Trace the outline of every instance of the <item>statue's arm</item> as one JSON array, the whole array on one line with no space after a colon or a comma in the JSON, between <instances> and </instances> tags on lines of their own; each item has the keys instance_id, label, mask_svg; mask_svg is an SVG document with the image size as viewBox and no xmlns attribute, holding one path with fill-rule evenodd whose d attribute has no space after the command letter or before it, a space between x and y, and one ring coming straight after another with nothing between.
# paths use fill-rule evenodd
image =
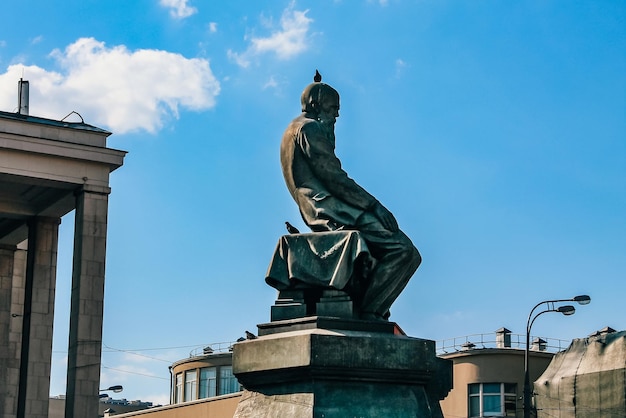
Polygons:
<instances>
[{"instance_id":1,"label":"statue's arm","mask_svg":"<svg viewBox=\"0 0 626 418\"><path fill-rule=\"evenodd\" d=\"M378 202L377 203L372 210L374 214L380 221L384 228L388 230L393 232L398 231L399 227L396 220L394 216L388 209Z\"/></svg>"},{"instance_id":2,"label":"statue's arm","mask_svg":"<svg viewBox=\"0 0 626 418\"><path fill-rule=\"evenodd\" d=\"M307 158L312 171L332 195L355 207L371 212L378 218L385 229L396 232L399 228L394 215L375 198L359 185L342 169L340 160L335 156L334 145L323 133L316 124L308 124L303 127L298 138L298 142L304 154Z\"/></svg>"}]
</instances>

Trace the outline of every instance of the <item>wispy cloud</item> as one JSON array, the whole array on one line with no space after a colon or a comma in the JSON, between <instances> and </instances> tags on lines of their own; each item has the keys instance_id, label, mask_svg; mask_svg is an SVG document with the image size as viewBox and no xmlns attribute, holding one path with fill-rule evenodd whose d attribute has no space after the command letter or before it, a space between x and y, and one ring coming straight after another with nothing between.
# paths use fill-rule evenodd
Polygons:
<instances>
[{"instance_id":1,"label":"wispy cloud","mask_svg":"<svg viewBox=\"0 0 626 418\"><path fill-rule=\"evenodd\" d=\"M35 37L31 40L31 44L34 45L35 45L43 41L44 38L43 35L40 35Z\"/></svg>"},{"instance_id":2,"label":"wispy cloud","mask_svg":"<svg viewBox=\"0 0 626 418\"><path fill-rule=\"evenodd\" d=\"M217 31L217 23L215 22L210 22L208 25L208 29L210 33L216 33Z\"/></svg>"},{"instance_id":3,"label":"wispy cloud","mask_svg":"<svg viewBox=\"0 0 626 418\"><path fill-rule=\"evenodd\" d=\"M170 9L170 15L174 18L179 19L183 19L197 13L197 8L188 5L188 0L160 0L160 6L166 7Z\"/></svg>"},{"instance_id":4,"label":"wispy cloud","mask_svg":"<svg viewBox=\"0 0 626 418\"><path fill-rule=\"evenodd\" d=\"M249 54L240 54L233 51L229 49L228 51L227 49L227 55L229 59L233 61L238 65L244 68L246 68L250 65L250 61L248 57L246 56Z\"/></svg>"},{"instance_id":5,"label":"wispy cloud","mask_svg":"<svg viewBox=\"0 0 626 418\"><path fill-rule=\"evenodd\" d=\"M377 3L382 6L384 7L388 5L389 1L387 0L368 0L368 3Z\"/></svg>"},{"instance_id":6,"label":"wispy cloud","mask_svg":"<svg viewBox=\"0 0 626 418\"><path fill-rule=\"evenodd\" d=\"M63 50L54 50L51 55L61 67L61 72L47 70L34 65L26 66L18 63L10 66L4 74L0 74L0 109L15 110L17 80L23 76L30 81L30 107L32 115L59 119L74 110L80 113L88 123L108 128L117 133L144 130L152 133L158 131L169 117L177 118L179 108L201 111L214 107L221 86L212 73L208 60L195 58L189 59L177 54L161 50L143 50L130 51L124 46L106 47L104 43L91 38L81 38Z\"/></svg>"},{"instance_id":7,"label":"wispy cloud","mask_svg":"<svg viewBox=\"0 0 626 418\"><path fill-rule=\"evenodd\" d=\"M396 78L400 78L403 74L408 65L405 61L399 58L395 60L395 76Z\"/></svg>"},{"instance_id":8,"label":"wispy cloud","mask_svg":"<svg viewBox=\"0 0 626 418\"><path fill-rule=\"evenodd\" d=\"M294 57L308 49L309 29L313 19L307 17L308 10L300 11L293 9L293 3L283 11L280 21L280 26L267 37L251 37L249 46L243 53L238 53L231 50L228 51L228 57L244 68L250 65L251 58L268 53L274 53L279 59L286 60ZM266 24L271 27L271 22Z\"/></svg>"},{"instance_id":9,"label":"wispy cloud","mask_svg":"<svg viewBox=\"0 0 626 418\"><path fill-rule=\"evenodd\" d=\"M263 85L263 89L274 88L275 88L279 85L278 84L274 77L272 75L269 80Z\"/></svg>"}]
</instances>

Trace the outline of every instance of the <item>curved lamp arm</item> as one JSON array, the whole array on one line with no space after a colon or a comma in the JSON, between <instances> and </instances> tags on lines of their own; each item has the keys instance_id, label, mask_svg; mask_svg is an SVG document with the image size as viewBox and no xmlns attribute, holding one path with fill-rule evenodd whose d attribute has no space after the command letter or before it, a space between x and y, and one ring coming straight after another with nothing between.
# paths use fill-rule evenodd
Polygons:
<instances>
[{"instance_id":1,"label":"curved lamp arm","mask_svg":"<svg viewBox=\"0 0 626 418\"><path fill-rule=\"evenodd\" d=\"M591 300L590 296L586 295L579 295L569 299L548 300L540 302L533 307L530 312L528 317L527 324L527 332L530 332L530 328L532 327L532 322L540 315L546 312L550 312L559 311L560 308L554 308L554 303L567 302L576 302L581 305L585 305L590 304ZM544 304L548 304L548 310L543 311L539 313L531 320L534 312L537 308ZM574 313L572 312L570 313L562 312L566 315L570 315ZM570 304L565 306L571 306Z\"/></svg>"}]
</instances>

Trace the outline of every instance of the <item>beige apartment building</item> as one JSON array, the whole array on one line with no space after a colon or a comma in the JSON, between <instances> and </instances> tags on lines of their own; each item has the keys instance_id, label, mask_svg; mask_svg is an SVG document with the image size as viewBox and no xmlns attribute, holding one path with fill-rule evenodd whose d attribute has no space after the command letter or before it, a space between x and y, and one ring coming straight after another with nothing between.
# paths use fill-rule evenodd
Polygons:
<instances>
[{"instance_id":1,"label":"beige apartment building","mask_svg":"<svg viewBox=\"0 0 626 418\"><path fill-rule=\"evenodd\" d=\"M232 352L228 350L217 353L214 348L206 347L203 352L175 362L170 368L171 377L170 400L171 404L179 404L187 402L240 392L242 388L233 373L232 360Z\"/></svg>"},{"instance_id":2,"label":"beige apartment building","mask_svg":"<svg viewBox=\"0 0 626 418\"><path fill-rule=\"evenodd\" d=\"M501 328L494 334L477 334L443 341L437 349L440 357L453 361L453 388L441 404L445 418L470 417L523 417L523 402L525 335L513 335L507 328ZM556 351L564 350L570 342L559 340L535 338L529 352L529 368L531 382L537 379L549 365Z\"/></svg>"}]
</instances>

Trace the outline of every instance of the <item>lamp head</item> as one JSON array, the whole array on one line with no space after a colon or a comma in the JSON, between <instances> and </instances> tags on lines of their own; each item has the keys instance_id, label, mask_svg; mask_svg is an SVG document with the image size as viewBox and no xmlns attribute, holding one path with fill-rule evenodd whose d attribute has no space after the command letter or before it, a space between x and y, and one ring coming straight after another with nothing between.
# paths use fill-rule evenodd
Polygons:
<instances>
[{"instance_id":1,"label":"lamp head","mask_svg":"<svg viewBox=\"0 0 626 418\"><path fill-rule=\"evenodd\" d=\"M575 313L575 307L571 305L564 305L566 306L561 306L557 308L557 311L567 316L572 315Z\"/></svg>"},{"instance_id":2,"label":"lamp head","mask_svg":"<svg viewBox=\"0 0 626 418\"><path fill-rule=\"evenodd\" d=\"M581 305L585 305L589 304L591 300L590 296L586 295L580 295L575 297L574 296L573 300Z\"/></svg>"}]
</instances>

